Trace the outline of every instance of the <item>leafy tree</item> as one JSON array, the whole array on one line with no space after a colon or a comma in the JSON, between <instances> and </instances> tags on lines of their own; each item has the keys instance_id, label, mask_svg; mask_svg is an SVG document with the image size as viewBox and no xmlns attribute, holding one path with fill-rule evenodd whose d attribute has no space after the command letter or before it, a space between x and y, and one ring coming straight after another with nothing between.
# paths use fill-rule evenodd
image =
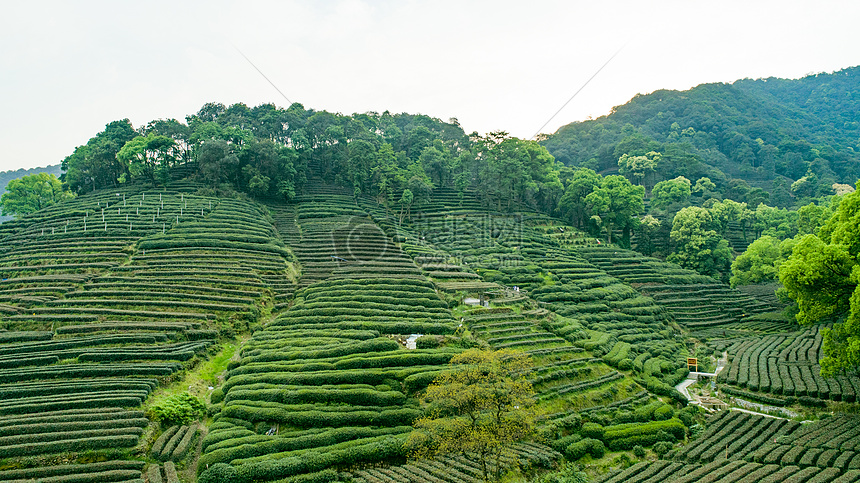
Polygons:
<instances>
[{"instance_id":1,"label":"leafy tree","mask_svg":"<svg viewBox=\"0 0 860 483\"><path fill-rule=\"evenodd\" d=\"M65 173L62 178L72 191L77 194L83 194L101 188L115 186L120 178L128 172L127 167L117 159L117 155L126 143L134 138L137 134L128 119L108 123L104 130L89 140L86 145L77 147L74 152L62 161L62 168Z\"/></svg>"},{"instance_id":2,"label":"leafy tree","mask_svg":"<svg viewBox=\"0 0 860 483\"><path fill-rule=\"evenodd\" d=\"M124 166L131 178L143 178L152 182L166 182L168 178L168 170L176 159L176 153L177 144L172 138L152 132L145 136L138 136L128 142L117 152L116 157ZM121 181L125 181L126 177L120 176Z\"/></svg>"},{"instance_id":3,"label":"leafy tree","mask_svg":"<svg viewBox=\"0 0 860 483\"><path fill-rule=\"evenodd\" d=\"M798 216L797 227L799 234L816 234L821 226L823 226L832 214L829 209L825 206L818 205L814 203L810 203L799 208L797 212Z\"/></svg>"},{"instance_id":4,"label":"leafy tree","mask_svg":"<svg viewBox=\"0 0 860 483\"><path fill-rule=\"evenodd\" d=\"M394 200L395 193L400 192L405 184L405 172L399 167L397 156L391 144L385 143L377 150L374 164L371 175L371 183L372 191L375 195L378 203L382 204L388 207Z\"/></svg>"},{"instance_id":5,"label":"leafy tree","mask_svg":"<svg viewBox=\"0 0 860 483\"><path fill-rule=\"evenodd\" d=\"M200 175L203 181L214 187L225 182L230 182L235 186L239 186L240 172L240 162L238 157L234 151L235 146L222 139L211 139L202 142L196 150L196 154L199 165Z\"/></svg>"},{"instance_id":6,"label":"leafy tree","mask_svg":"<svg viewBox=\"0 0 860 483\"><path fill-rule=\"evenodd\" d=\"M636 216L644 210L643 197L646 190L641 186L633 186L624 176L611 175L603 178L599 187L586 196L585 200L592 217L598 226L605 228L608 243L613 241L613 230L622 229L621 245L629 247L630 231L638 222Z\"/></svg>"},{"instance_id":7,"label":"leafy tree","mask_svg":"<svg viewBox=\"0 0 860 483\"><path fill-rule=\"evenodd\" d=\"M345 178L350 180L353 188L358 188L362 191L369 191L372 174L372 169L377 159L377 154L376 149L372 143L362 139L358 139L349 143L348 150L348 170L345 174Z\"/></svg>"},{"instance_id":8,"label":"leafy tree","mask_svg":"<svg viewBox=\"0 0 860 483\"><path fill-rule=\"evenodd\" d=\"M410 213L411 208L414 201L414 195L410 189L405 189L402 193L399 203L401 207L399 217L399 222L402 224L404 217L408 217Z\"/></svg>"},{"instance_id":9,"label":"leafy tree","mask_svg":"<svg viewBox=\"0 0 860 483\"><path fill-rule=\"evenodd\" d=\"M74 198L74 193L63 189L62 183L53 174L39 173L11 180L6 186L6 191L0 198L0 207L3 215L13 215L18 217L38 211L48 206L64 200Z\"/></svg>"},{"instance_id":10,"label":"leafy tree","mask_svg":"<svg viewBox=\"0 0 860 483\"><path fill-rule=\"evenodd\" d=\"M640 238L636 249L646 255L652 255L656 247L654 242L662 223L655 217L649 214L641 218L639 222L639 230Z\"/></svg>"},{"instance_id":11,"label":"leafy tree","mask_svg":"<svg viewBox=\"0 0 860 483\"><path fill-rule=\"evenodd\" d=\"M518 204L549 211L553 211L564 190L558 176L560 166L544 147L535 142L509 137L506 132L499 131L490 133L484 137L475 136L475 152L474 159L477 170L474 177L478 194L488 204L495 204L497 209L511 210Z\"/></svg>"},{"instance_id":12,"label":"leafy tree","mask_svg":"<svg viewBox=\"0 0 860 483\"><path fill-rule=\"evenodd\" d=\"M662 156L659 152L651 151L643 155L636 155L624 154L618 160L619 172L623 175L632 177L637 184L642 185L646 179L655 173Z\"/></svg>"},{"instance_id":13,"label":"leafy tree","mask_svg":"<svg viewBox=\"0 0 860 483\"><path fill-rule=\"evenodd\" d=\"M432 457L443 454L460 453L477 459L481 465L484 481L501 480L502 458L511 451L511 444L531 436L535 428L534 391L526 376L533 365L530 357L524 353L506 349L495 351L471 349L452 357L451 370L443 372L427 389L422 401L428 404L427 415L414 423L415 430L411 433L407 444L412 454L419 457ZM491 464L495 467L495 472L491 472Z\"/></svg>"},{"instance_id":14,"label":"leafy tree","mask_svg":"<svg viewBox=\"0 0 860 483\"><path fill-rule=\"evenodd\" d=\"M705 193L711 192L716 189L716 185L712 182L710 178L706 177L702 177L697 180L691 191L703 197Z\"/></svg>"},{"instance_id":15,"label":"leafy tree","mask_svg":"<svg viewBox=\"0 0 860 483\"><path fill-rule=\"evenodd\" d=\"M567 185L558 205L558 210L561 215L572 223L576 227L583 228L588 217L587 205L585 198L596 188L600 186L602 177L593 170L586 168L578 168L573 173L572 177L567 181Z\"/></svg>"},{"instance_id":16,"label":"leafy tree","mask_svg":"<svg viewBox=\"0 0 860 483\"><path fill-rule=\"evenodd\" d=\"M757 239L762 235L768 235L780 239L785 239L794 236L797 232L797 212L773 207L760 203L752 216L752 227Z\"/></svg>"},{"instance_id":17,"label":"leafy tree","mask_svg":"<svg viewBox=\"0 0 860 483\"><path fill-rule=\"evenodd\" d=\"M756 219L755 213L747 208L747 202L740 203L730 199L721 201L709 200L704 204L709 207L714 220L719 223L719 232L723 237L727 237L728 230L730 223L735 222L739 224L742 232L742 239L746 241L749 228L753 225Z\"/></svg>"},{"instance_id":18,"label":"leafy tree","mask_svg":"<svg viewBox=\"0 0 860 483\"><path fill-rule=\"evenodd\" d=\"M731 267L732 275L730 280L731 286L746 285L774 281L778 278L779 264L783 261L780 248L780 241L772 236L764 235L748 246L747 250L733 261Z\"/></svg>"},{"instance_id":19,"label":"leafy tree","mask_svg":"<svg viewBox=\"0 0 860 483\"><path fill-rule=\"evenodd\" d=\"M176 161L183 162L187 162L191 160L191 136L192 132L189 126L174 119L156 120L149 123L141 128L141 134L146 135L153 134L167 137L173 140L175 145L175 149Z\"/></svg>"},{"instance_id":20,"label":"leafy tree","mask_svg":"<svg viewBox=\"0 0 860 483\"><path fill-rule=\"evenodd\" d=\"M802 324L810 324L822 321L832 321L837 322L832 329L822 329L825 358L821 360L822 374L831 375L841 371L860 372L860 262L860 192L853 192L839 200L833 214L817 235L811 234L802 236L794 247L790 257L780 267L780 280L798 306L797 320Z\"/></svg>"},{"instance_id":21,"label":"leafy tree","mask_svg":"<svg viewBox=\"0 0 860 483\"><path fill-rule=\"evenodd\" d=\"M238 155L244 178L244 183L241 188L258 197L270 197L279 196L287 199L295 193L297 173L295 166L298 156L295 150L277 144L269 140L252 139L244 145Z\"/></svg>"},{"instance_id":22,"label":"leafy tree","mask_svg":"<svg viewBox=\"0 0 860 483\"><path fill-rule=\"evenodd\" d=\"M662 181L657 183L652 190L651 195L651 206L657 208L664 208L669 205L675 203L684 203L691 197L691 184L690 180L680 175L674 179Z\"/></svg>"},{"instance_id":23,"label":"leafy tree","mask_svg":"<svg viewBox=\"0 0 860 483\"><path fill-rule=\"evenodd\" d=\"M666 259L671 262L677 263L683 267L695 270L702 274L719 278L729 272L731 260L731 251L726 240L716 231L720 228L719 222L715 220L710 211L704 208L691 206L682 209L675 215L670 234L670 239L674 246L674 250Z\"/></svg>"}]
</instances>

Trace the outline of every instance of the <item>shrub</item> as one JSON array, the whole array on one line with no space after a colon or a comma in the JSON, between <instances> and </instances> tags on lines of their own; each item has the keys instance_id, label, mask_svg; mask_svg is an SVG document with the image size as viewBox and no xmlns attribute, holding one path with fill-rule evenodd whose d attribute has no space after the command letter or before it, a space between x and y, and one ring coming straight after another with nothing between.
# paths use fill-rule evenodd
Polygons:
<instances>
[{"instance_id":1,"label":"shrub","mask_svg":"<svg viewBox=\"0 0 860 483\"><path fill-rule=\"evenodd\" d=\"M150 407L149 414L150 418L159 423L170 426L175 425L187 424L196 419L204 413L206 406L200 399L186 392L167 397Z\"/></svg>"},{"instance_id":2,"label":"shrub","mask_svg":"<svg viewBox=\"0 0 860 483\"><path fill-rule=\"evenodd\" d=\"M663 405L656 409L653 415L653 419L658 421L667 420L672 418L674 414L672 407L668 405Z\"/></svg>"},{"instance_id":3,"label":"shrub","mask_svg":"<svg viewBox=\"0 0 860 483\"><path fill-rule=\"evenodd\" d=\"M136 471L139 476L145 464L141 461L115 460L94 463L63 465L57 465L0 471L0 481L14 481L42 479L57 479L63 481L71 475L86 475L91 477L95 474L106 475L112 474L116 476L113 472L117 470ZM125 480L129 476L124 477L116 480L105 479L100 481L112 481ZM70 480L76 478L72 476ZM84 481L94 481L90 479Z\"/></svg>"},{"instance_id":4,"label":"shrub","mask_svg":"<svg viewBox=\"0 0 860 483\"><path fill-rule=\"evenodd\" d=\"M563 465L559 471L545 474L538 479L536 483L588 483L589 479L587 474L578 470L576 465L569 464L567 465Z\"/></svg>"},{"instance_id":5,"label":"shrub","mask_svg":"<svg viewBox=\"0 0 860 483\"><path fill-rule=\"evenodd\" d=\"M634 445L632 449L633 454L637 457L642 459L645 455L645 449L640 445Z\"/></svg>"},{"instance_id":6,"label":"shrub","mask_svg":"<svg viewBox=\"0 0 860 483\"><path fill-rule=\"evenodd\" d=\"M319 471L331 466L338 465L350 466L364 463L382 461L390 462L399 460L405 457L404 437L397 437L385 436L385 437L360 440L298 453L294 456L278 457L279 455L268 455L260 458L249 460L243 460L237 469L239 474L240 481L257 481L284 478L298 474Z\"/></svg>"},{"instance_id":7,"label":"shrub","mask_svg":"<svg viewBox=\"0 0 860 483\"><path fill-rule=\"evenodd\" d=\"M583 439L567 446L564 451L565 457L572 461L575 461L588 454L595 458L601 458L605 453L605 446L601 441L589 438L587 439Z\"/></svg>"},{"instance_id":8,"label":"shrub","mask_svg":"<svg viewBox=\"0 0 860 483\"><path fill-rule=\"evenodd\" d=\"M592 440L590 445L589 452L593 458L601 458L605 455L606 449L604 443L598 440Z\"/></svg>"},{"instance_id":9,"label":"shrub","mask_svg":"<svg viewBox=\"0 0 860 483\"><path fill-rule=\"evenodd\" d=\"M174 461L181 461L188 453L196 439L198 431L198 424L194 424L190 426L172 452L170 459Z\"/></svg>"},{"instance_id":10,"label":"shrub","mask_svg":"<svg viewBox=\"0 0 860 483\"><path fill-rule=\"evenodd\" d=\"M178 425L174 425L165 430L156 440L153 445L151 449L151 453L152 457L157 459L160 455L165 446L173 437L177 433L180 428Z\"/></svg>"},{"instance_id":11,"label":"shrub","mask_svg":"<svg viewBox=\"0 0 860 483\"><path fill-rule=\"evenodd\" d=\"M179 443L184 437L188 431L189 427L187 426L182 426L167 442L164 446L161 452L157 457L162 461L169 460L175 449Z\"/></svg>"},{"instance_id":12,"label":"shrub","mask_svg":"<svg viewBox=\"0 0 860 483\"><path fill-rule=\"evenodd\" d=\"M610 449L617 450L631 449L637 445L649 446L659 441L672 441L684 438L685 426L677 419L671 419L666 421L658 421L646 423L637 423L617 425L606 428L604 437Z\"/></svg>"},{"instance_id":13,"label":"shrub","mask_svg":"<svg viewBox=\"0 0 860 483\"><path fill-rule=\"evenodd\" d=\"M583 437L588 438L602 440L604 436L605 432L604 427L599 424L592 422L587 422L582 425L582 429L580 431Z\"/></svg>"},{"instance_id":14,"label":"shrub","mask_svg":"<svg viewBox=\"0 0 860 483\"><path fill-rule=\"evenodd\" d=\"M654 452L660 457L662 457L670 451L673 447L672 443L664 441L656 443L653 447Z\"/></svg>"},{"instance_id":15,"label":"shrub","mask_svg":"<svg viewBox=\"0 0 860 483\"><path fill-rule=\"evenodd\" d=\"M138 443L139 434L125 434L123 435L116 435L66 440L38 442L13 445L3 447L4 457L32 456L55 453L76 452L96 449L111 448L122 448L133 447Z\"/></svg>"},{"instance_id":16,"label":"shrub","mask_svg":"<svg viewBox=\"0 0 860 483\"><path fill-rule=\"evenodd\" d=\"M441 371L432 371L428 372L423 372L411 375L406 377L403 382L404 384L404 389L409 393L413 393L419 390L426 388L434 379L440 375Z\"/></svg>"},{"instance_id":17,"label":"shrub","mask_svg":"<svg viewBox=\"0 0 860 483\"><path fill-rule=\"evenodd\" d=\"M584 438L578 434L572 434L558 439L550 440L549 445L555 450L560 452L564 452L567 447L572 444L580 441Z\"/></svg>"},{"instance_id":18,"label":"shrub","mask_svg":"<svg viewBox=\"0 0 860 483\"><path fill-rule=\"evenodd\" d=\"M826 405L824 400L807 396L801 396L797 398L799 403L804 406L811 407L825 407Z\"/></svg>"},{"instance_id":19,"label":"shrub","mask_svg":"<svg viewBox=\"0 0 860 483\"><path fill-rule=\"evenodd\" d=\"M420 336L416 341L416 348L421 349L431 349L439 347L441 343L442 338L434 336Z\"/></svg>"},{"instance_id":20,"label":"shrub","mask_svg":"<svg viewBox=\"0 0 860 483\"><path fill-rule=\"evenodd\" d=\"M621 359L618 363L618 369L623 370L628 370L632 369L633 365L633 361L632 360L628 358L623 358L625 359Z\"/></svg>"},{"instance_id":21,"label":"shrub","mask_svg":"<svg viewBox=\"0 0 860 483\"><path fill-rule=\"evenodd\" d=\"M164 470L166 483L179 483L179 480L175 465L172 461L167 461L164 465Z\"/></svg>"},{"instance_id":22,"label":"shrub","mask_svg":"<svg viewBox=\"0 0 860 483\"><path fill-rule=\"evenodd\" d=\"M695 416L698 414L699 410L698 406L689 405L679 411L678 417L682 422L685 426L690 427L695 423Z\"/></svg>"},{"instance_id":23,"label":"shrub","mask_svg":"<svg viewBox=\"0 0 860 483\"><path fill-rule=\"evenodd\" d=\"M162 483L163 481L160 466L157 464L151 464L147 470L146 474L148 483Z\"/></svg>"},{"instance_id":24,"label":"shrub","mask_svg":"<svg viewBox=\"0 0 860 483\"><path fill-rule=\"evenodd\" d=\"M236 470L233 466L223 463L215 463L203 472L197 479L198 483L238 483L241 481L238 476Z\"/></svg>"},{"instance_id":25,"label":"shrub","mask_svg":"<svg viewBox=\"0 0 860 483\"><path fill-rule=\"evenodd\" d=\"M254 434L243 434L236 438L225 440L220 443L212 443L207 446L206 453L199 460L201 467L215 463L262 456L267 454L287 452L332 445L369 438L387 435L395 435L411 431L410 425L391 428L347 427L331 429L319 432L306 432L298 434L294 437L273 439L262 435Z\"/></svg>"}]
</instances>

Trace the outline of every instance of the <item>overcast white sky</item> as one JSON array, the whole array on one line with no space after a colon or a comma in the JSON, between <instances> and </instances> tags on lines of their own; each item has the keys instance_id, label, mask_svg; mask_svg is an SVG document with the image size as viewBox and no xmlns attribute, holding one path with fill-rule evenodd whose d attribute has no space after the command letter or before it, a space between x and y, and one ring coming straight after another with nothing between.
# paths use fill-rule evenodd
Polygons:
<instances>
[{"instance_id":1,"label":"overcast white sky","mask_svg":"<svg viewBox=\"0 0 860 483\"><path fill-rule=\"evenodd\" d=\"M289 104L232 47L237 46L292 100L310 108L346 113L376 111L421 113L444 119L456 117L467 132L503 130L528 139L623 45L621 52L542 132L552 132L568 122L604 115L636 94L663 88L686 89L701 83L773 76L795 78L814 72L829 72L860 64L860 42L857 37L860 2L842 1L574 1L400 1L334 0L326 1L186 2L0 1L0 170L56 164L113 120L129 118L136 127L158 117L183 119L207 102L259 104L269 102L285 107Z\"/></svg>"}]
</instances>

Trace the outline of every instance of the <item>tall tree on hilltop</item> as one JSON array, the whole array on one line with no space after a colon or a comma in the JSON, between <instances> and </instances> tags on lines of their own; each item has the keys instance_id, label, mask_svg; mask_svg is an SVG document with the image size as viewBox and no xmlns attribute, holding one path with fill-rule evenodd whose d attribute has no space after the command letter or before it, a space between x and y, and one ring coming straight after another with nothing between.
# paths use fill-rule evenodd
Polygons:
<instances>
[{"instance_id":1,"label":"tall tree on hilltop","mask_svg":"<svg viewBox=\"0 0 860 483\"><path fill-rule=\"evenodd\" d=\"M104 130L89 140L86 145L77 147L74 152L63 160L62 168L65 172L62 178L72 191L78 194L82 194L101 188L116 186L120 177L128 172L126 167L117 158L117 154L126 143L138 135L127 118L107 124Z\"/></svg>"}]
</instances>

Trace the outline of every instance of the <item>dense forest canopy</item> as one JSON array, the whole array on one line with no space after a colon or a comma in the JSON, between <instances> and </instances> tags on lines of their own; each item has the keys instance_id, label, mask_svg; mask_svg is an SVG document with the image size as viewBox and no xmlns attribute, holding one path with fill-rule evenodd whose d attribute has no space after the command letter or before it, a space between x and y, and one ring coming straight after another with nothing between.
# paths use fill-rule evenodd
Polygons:
<instances>
[{"instance_id":1,"label":"dense forest canopy","mask_svg":"<svg viewBox=\"0 0 860 483\"><path fill-rule=\"evenodd\" d=\"M166 182L169 168L193 162L195 171L190 174L214 188L226 187L246 192L256 197L294 197L310 176L320 176L352 189L355 194L371 195L385 205L409 205L426 199L432 188L452 187L460 191L475 190L487 205L507 210L517 205L552 211L563 189L559 176L560 165L539 143L510 138L504 133L492 133L486 136L466 135L455 119L446 122L423 115L363 113L350 116L306 109L298 103L286 109L267 104L251 108L243 104L227 106L210 102L183 123L173 119L153 121L135 130L128 120L114 121L64 160L65 182L78 194L139 179L155 183Z\"/></svg>"},{"instance_id":2,"label":"dense forest canopy","mask_svg":"<svg viewBox=\"0 0 860 483\"><path fill-rule=\"evenodd\" d=\"M860 105L860 67L852 67L830 74L816 74L797 80L774 79L740 80L732 84L703 84L687 91L659 90L647 95L639 95L602 118L566 125L542 141L553 156L568 166L584 166L605 174L618 169L618 159L623 156L641 156L654 151L662 156L655 168L657 181L683 176L691 180L708 176L716 185L716 191L724 197L755 206L763 200L778 208L804 204L806 200L833 193L833 183L853 185L860 176Z\"/></svg>"}]
</instances>

